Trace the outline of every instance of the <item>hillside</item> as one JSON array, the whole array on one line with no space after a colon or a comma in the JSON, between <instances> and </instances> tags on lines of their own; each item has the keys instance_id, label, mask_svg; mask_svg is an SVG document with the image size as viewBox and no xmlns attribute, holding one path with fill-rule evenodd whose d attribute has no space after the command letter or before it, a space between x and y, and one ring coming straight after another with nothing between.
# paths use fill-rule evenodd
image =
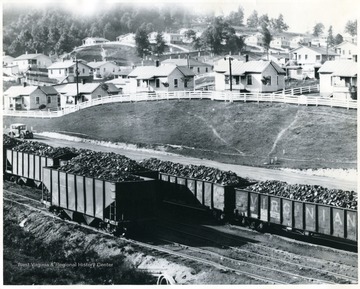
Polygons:
<instances>
[{"instance_id":1,"label":"hillside","mask_svg":"<svg viewBox=\"0 0 360 289\"><path fill-rule=\"evenodd\" d=\"M37 131L63 131L83 134L92 139L138 144L140 146L158 148L185 155L215 160L223 162L256 166L262 166L277 157L277 166L295 168L356 168L356 111L324 107L311 107L282 104L228 103L200 100L172 101L113 104L94 107L71 114L61 118L48 120L24 118L4 117L4 126L16 122L23 122L32 127Z\"/></svg>"}]
</instances>

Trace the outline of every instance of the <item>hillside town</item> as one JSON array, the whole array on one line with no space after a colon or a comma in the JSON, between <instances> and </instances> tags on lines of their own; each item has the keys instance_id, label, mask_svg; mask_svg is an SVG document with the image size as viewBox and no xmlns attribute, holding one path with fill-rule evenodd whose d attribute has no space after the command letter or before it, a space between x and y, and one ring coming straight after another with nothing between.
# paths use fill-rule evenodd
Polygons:
<instances>
[{"instance_id":1,"label":"hillside town","mask_svg":"<svg viewBox=\"0 0 360 289\"><path fill-rule=\"evenodd\" d=\"M193 49L191 45L205 33L204 29L195 30L183 27L171 33L165 32L148 32L146 41L151 45L156 45L158 35L164 48L167 47L167 52L156 53L152 52L140 54L139 62L125 65L116 59L109 59L107 50L112 46L139 49L135 33L129 33L117 36L113 41L100 37L87 37L81 40L81 45L62 55L48 55L34 51L26 51L21 55L3 55L3 80L11 82L11 87L4 92L3 103L5 110L59 110L81 103L111 95L187 91L228 91L244 93L270 93L292 88L292 82L309 80L318 85L318 97L327 99L329 98L344 101L357 99L357 36L348 34L341 36L341 42L337 44L326 33L297 34L274 33L266 44L261 29L252 34L248 32L241 34L237 32L244 45L240 52L236 54L229 52L222 55L217 54L211 49ZM81 49L100 49L99 55L93 60L81 59Z\"/></svg>"}]
</instances>

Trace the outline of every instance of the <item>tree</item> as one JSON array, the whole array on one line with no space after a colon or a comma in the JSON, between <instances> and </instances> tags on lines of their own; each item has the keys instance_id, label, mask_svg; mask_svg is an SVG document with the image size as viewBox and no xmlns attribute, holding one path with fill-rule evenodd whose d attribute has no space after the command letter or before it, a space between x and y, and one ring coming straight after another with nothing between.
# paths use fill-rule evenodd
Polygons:
<instances>
[{"instance_id":1,"label":"tree","mask_svg":"<svg viewBox=\"0 0 360 289\"><path fill-rule=\"evenodd\" d=\"M271 23L270 24L270 20L267 14L262 15L260 18L259 16L259 20L258 22L259 26L263 27L265 24L268 28L269 27Z\"/></svg>"},{"instance_id":2,"label":"tree","mask_svg":"<svg viewBox=\"0 0 360 289\"><path fill-rule=\"evenodd\" d=\"M239 6L237 11L236 12L232 11L226 19L231 25L237 26L241 26L243 25L244 17L244 12L242 7L240 6Z\"/></svg>"},{"instance_id":3,"label":"tree","mask_svg":"<svg viewBox=\"0 0 360 289\"><path fill-rule=\"evenodd\" d=\"M324 26L322 23L318 23L314 26L313 31L313 36L317 37L321 35L322 34L325 27Z\"/></svg>"},{"instance_id":4,"label":"tree","mask_svg":"<svg viewBox=\"0 0 360 289\"><path fill-rule=\"evenodd\" d=\"M270 46L270 43L272 39L272 36L266 25L262 25L261 31L262 37L262 41L264 49L265 48L267 55L267 60L268 58L268 54Z\"/></svg>"},{"instance_id":5,"label":"tree","mask_svg":"<svg viewBox=\"0 0 360 289\"><path fill-rule=\"evenodd\" d=\"M289 27L284 21L283 15L281 14L280 13L277 19L272 19L271 21L271 25L274 30L278 32L280 32L287 31Z\"/></svg>"},{"instance_id":6,"label":"tree","mask_svg":"<svg viewBox=\"0 0 360 289\"><path fill-rule=\"evenodd\" d=\"M333 30L332 26L330 26L328 31L327 42L327 46L329 47L333 47L335 44L335 40L333 34Z\"/></svg>"},{"instance_id":7,"label":"tree","mask_svg":"<svg viewBox=\"0 0 360 289\"><path fill-rule=\"evenodd\" d=\"M162 55L164 53L166 45L165 44L165 40L164 42L163 36L161 32L158 32L155 39L156 43L154 47L153 48L153 52L158 55Z\"/></svg>"},{"instance_id":8,"label":"tree","mask_svg":"<svg viewBox=\"0 0 360 289\"><path fill-rule=\"evenodd\" d=\"M337 34L335 37L335 45L337 45L343 42L343 36L341 34Z\"/></svg>"},{"instance_id":9,"label":"tree","mask_svg":"<svg viewBox=\"0 0 360 289\"><path fill-rule=\"evenodd\" d=\"M190 29L188 29L185 33L184 35L186 39L194 41L194 40L196 37L196 32L194 30Z\"/></svg>"},{"instance_id":10,"label":"tree","mask_svg":"<svg viewBox=\"0 0 360 289\"><path fill-rule=\"evenodd\" d=\"M346 24L345 28L345 32L350 34L352 37L356 35L357 35L357 20L351 21L350 19Z\"/></svg>"},{"instance_id":11,"label":"tree","mask_svg":"<svg viewBox=\"0 0 360 289\"><path fill-rule=\"evenodd\" d=\"M136 45L137 53L139 57L143 57L144 55L148 55L150 50L150 43L148 37L148 35L146 29L142 26L140 26L137 30L135 36L135 41Z\"/></svg>"},{"instance_id":12,"label":"tree","mask_svg":"<svg viewBox=\"0 0 360 289\"><path fill-rule=\"evenodd\" d=\"M259 24L258 14L256 10L254 10L252 14L248 17L247 22L247 26L251 28L257 28Z\"/></svg>"}]
</instances>

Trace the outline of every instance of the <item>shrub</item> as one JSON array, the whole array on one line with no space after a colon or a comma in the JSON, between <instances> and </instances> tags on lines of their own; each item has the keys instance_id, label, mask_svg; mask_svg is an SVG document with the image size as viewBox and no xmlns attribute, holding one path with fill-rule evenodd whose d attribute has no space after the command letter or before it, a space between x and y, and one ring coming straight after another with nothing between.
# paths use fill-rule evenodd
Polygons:
<instances>
[{"instance_id":1,"label":"shrub","mask_svg":"<svg viewBox=\"0 0 360 289\"><path fill-rule=\"evenodd\" d=\"M46 105L45 104L41 104L39 107L40 111L41 110L46 108Z\"/></svg>"}]
</instances>

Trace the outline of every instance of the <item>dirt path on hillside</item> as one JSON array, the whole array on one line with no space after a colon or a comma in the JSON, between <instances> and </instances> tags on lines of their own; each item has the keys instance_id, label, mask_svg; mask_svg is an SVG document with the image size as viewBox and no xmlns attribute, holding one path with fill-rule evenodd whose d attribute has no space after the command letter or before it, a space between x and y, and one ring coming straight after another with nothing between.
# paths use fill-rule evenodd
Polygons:
<instances>
[{"instance_id":1,"label":"dirt path on hillside","mask_svg":"<svg viewBox=\"0 0 360 289\"><path fill-rule=\"evenodd\" d=\"M353 190L357 192L357 180L354 178L353 180L341 179L341 176L334 177L316 176L310 176L291 171L286 171L271 169L238 165L222 163L210 160L196 158L183 156L165 152L146 149L128 149L121 147L111 146L113 147L87 142L77 142L69 140L51 138L37 135L35 140L43 142L56 147L63 146L81 148L107 152L113 152L121 154L138 161L148 158L154 157L166 161L170 161L188 165L202 165L217 168L226 171L232 171L242 177L260 181L271 180L276 180L288 182L290 184L300 184L319 185L331 189Z\"/></svg>"}]
</instances>

